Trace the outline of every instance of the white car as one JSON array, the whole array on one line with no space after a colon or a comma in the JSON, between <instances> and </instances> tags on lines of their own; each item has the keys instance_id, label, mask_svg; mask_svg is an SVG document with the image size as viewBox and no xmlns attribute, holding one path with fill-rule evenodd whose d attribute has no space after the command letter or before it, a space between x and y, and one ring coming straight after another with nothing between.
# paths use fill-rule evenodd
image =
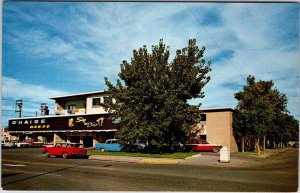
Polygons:
<instances>
[{"instance_id":1,"label":"white car","mask_svg":"<svg viewBox=\"0 0 300 193\"><path fill-rule=\"evenodd\" d=\"M15 144L17 145L16 146L20 148L21 147L28 147L31 145L29 143L25 142L19 142Z\"/></svg>"},{"instance_id":2,"label":"white car","mask_svg":"<svg viewBox=\"0 0 300 193\"><path fill-rule=\"evenodd\" d=\"M2 143L2 147L5 148L11 148L16 146L16 141L5 141L3 142Z\"/></svg>"}]
</instances>

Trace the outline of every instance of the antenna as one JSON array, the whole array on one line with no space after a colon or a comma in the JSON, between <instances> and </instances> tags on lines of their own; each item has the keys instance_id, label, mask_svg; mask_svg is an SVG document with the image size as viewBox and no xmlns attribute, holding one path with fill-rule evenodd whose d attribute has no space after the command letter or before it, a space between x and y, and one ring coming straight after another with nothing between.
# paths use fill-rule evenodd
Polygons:
<instances>
[{"instance_id":1,"label":"antenna","mask_svg":"<svg viewBox=\"0 0 300 193\"><path fill-rule=\"evenodd\" d=\"M41 110L40 108L41 112L41 116L44 116L49 115L49 111L48 108L47 103L41 103Z\"/></svg>"}]
</instances>

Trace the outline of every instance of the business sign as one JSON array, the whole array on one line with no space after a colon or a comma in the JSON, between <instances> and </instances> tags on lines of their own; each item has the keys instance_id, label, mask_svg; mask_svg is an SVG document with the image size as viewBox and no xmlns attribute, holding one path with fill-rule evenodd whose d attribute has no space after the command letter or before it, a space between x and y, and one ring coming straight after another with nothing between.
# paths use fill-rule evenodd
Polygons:
<instances>
[{"instance_id":1,"label":"business sign","mask_svg":"<svg viewBox=\"0 0 300 193\"><path fill-rule=\"evenodd\" d=\"M66 116L46 117L48 116L42 117L30 118L26 119L26 118L15 119L9 120L9 126L8 131L32 131L55 130L104 130L115 129L116 125L112 124L112 120L108 114L98 115L82 115Z\"/></svg>"}]
</instances>

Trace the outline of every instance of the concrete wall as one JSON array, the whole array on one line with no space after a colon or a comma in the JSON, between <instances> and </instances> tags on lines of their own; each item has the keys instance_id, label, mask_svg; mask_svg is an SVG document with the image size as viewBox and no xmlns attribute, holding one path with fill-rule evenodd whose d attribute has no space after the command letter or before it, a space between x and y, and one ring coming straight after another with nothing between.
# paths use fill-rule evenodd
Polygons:
<instances>
[{"instance_id":1,"label":"concrete wall","mask_svg":"<svg viewBox=\"0 0 300 193\"><path fill-rule=\"evenodd\" d=\"M223 146L227 146L232 151L237 151L238 149L235 140L233 136L232 119L232 112L230 111L227 111L223 112L205 112L206 116L206 125L207 129L206 134L207 141L210 143L215 143L220 144Z\"/></svg>"},{"instance_id":2,"label":"concrete wall","mask_svg":"<svg viewBox=\"0 0 300 193\"><path fill-rule=\"evenodd\" d=\"M94 97L95 98L99 98L99 96L102 104L104 100L103 96L104 98L104 95L92 95L88 97L87 96L86 105L86 112L87 114L106 113L106 112L102 106L98 107L93 107L92 102Z\"/></svg>"}]
</instances>

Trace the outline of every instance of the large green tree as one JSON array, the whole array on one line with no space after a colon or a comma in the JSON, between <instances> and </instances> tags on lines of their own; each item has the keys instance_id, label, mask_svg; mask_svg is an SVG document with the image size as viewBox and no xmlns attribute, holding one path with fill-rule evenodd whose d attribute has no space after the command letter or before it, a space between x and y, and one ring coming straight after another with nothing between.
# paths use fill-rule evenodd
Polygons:
<instances>
[{"instance_id":1,"label":"large green tree","mask_svg":"<svg viewBox=\"0 0 300 193\"><path fill-rule=\"evenodd\" d=\"M187 103L189 99L204 97L203 87L207 84L210 78L207 74L211 71L210 62L206 62L203 57L205 47L199 49L194 38L188 41L188 46L180 50L177 50L176 55L173 61L169 62L170 53L168 48L161 39L158 45L152 46L152 51L150 54L146 46L137 50L133 50L133 56L130 63L124 60L121 66L121 71L116 85L113 85L105 76L105 81L108 88L108 95L103 106L112 113L115 118L121 118L121 127L116 136L123 141L138 140L146 140L150 146L161 146L165 145L173 149L175 145L186 139L191 125L200 121L201 117L199 108L201 104L197 105L191 105Z\"/></svg>"},{"instance_id":2,"label":"large green tree","mask_svg":"<svg viewBox=\"0 0 300 193\"><path fill-rule=\"evenodd\" d=\"M287 103L287 99L285 95L281 93L275 88L273 88L274 84L273 81L261 81L256 82L254 76L248 76L247 81L247 86L246 84L241 92L235 93L235 97L238 101L236 109L236 116L234 119L234 129L236 133L239 133L242 138L256 136L258 139L263 137L265 139L266 135L267 136L274 138L279 135L277 134L282 132L279 127L278 122L281 122L281 118L284 114L288 112L286 107ZM243 138L241 143L244 143ZM244 144L241 145L244 147Z\"/></svg>"}]
</instances>

